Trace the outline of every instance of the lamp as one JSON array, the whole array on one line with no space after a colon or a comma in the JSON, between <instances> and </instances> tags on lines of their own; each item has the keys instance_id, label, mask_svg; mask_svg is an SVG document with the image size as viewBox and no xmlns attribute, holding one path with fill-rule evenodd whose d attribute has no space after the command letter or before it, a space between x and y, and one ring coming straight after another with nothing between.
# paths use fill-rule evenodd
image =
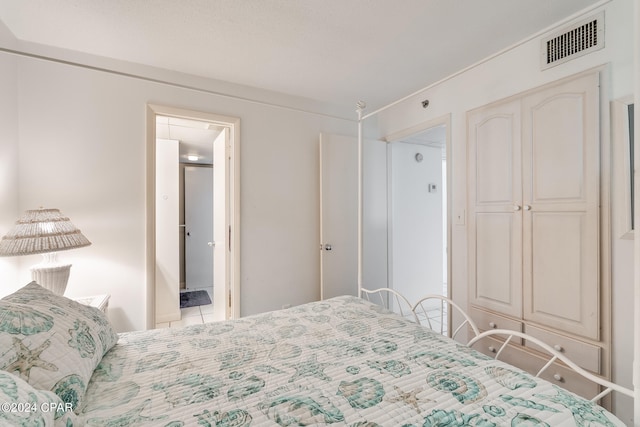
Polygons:
<instances>
[{"instance_id":1,"label":"lamp","mask_svg":"<svg viewBox=\"0 0 640 427\"><path fill-rule=\"evenodd\" d=\"M92 243L57 209L42 209L27 210L23 216L17 221L14 227L0 241L0 256L12 256L38 254L43 254L43 261L31 268L32 279L42 286L60 295L64 294L69 276L71 264L57 263L57 251L72 249L87 246Z\"/></svg>"}]
</instances>

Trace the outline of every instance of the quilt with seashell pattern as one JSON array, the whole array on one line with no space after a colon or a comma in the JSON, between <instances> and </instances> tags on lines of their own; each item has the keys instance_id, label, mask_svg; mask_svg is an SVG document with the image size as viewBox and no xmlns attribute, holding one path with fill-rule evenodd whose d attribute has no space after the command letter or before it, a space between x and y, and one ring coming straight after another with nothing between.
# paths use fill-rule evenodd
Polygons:
<instances>
[{"instance_id":1,"label":"quilt with seashell pattern","mask_svg":"<svg viewBox=\"0 0 640 427\"><path fill-rule=\"evenodd\" d=\"M185 327L180 329L163 329L121 334L118 343L104 356L92 375L81 407L77 409L78 420L89 426L295 426L318 425L354 426L619 426L624 425L604 409L571 393L504 363L490 358L360 298L345 296L236 320Z\"/></svg>"}]
</instances>

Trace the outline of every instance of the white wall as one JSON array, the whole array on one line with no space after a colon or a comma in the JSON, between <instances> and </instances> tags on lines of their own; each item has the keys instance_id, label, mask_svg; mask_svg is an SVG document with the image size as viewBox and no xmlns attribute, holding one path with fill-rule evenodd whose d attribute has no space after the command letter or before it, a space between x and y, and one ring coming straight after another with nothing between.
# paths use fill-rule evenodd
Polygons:
<instances>
[{"instance_id":1,"label":"white wall","mask_svg":"<svg viewBox=\"0 0 640 427\"><path fill-rule=\"evenodd\" d=\"M393 287L411 301L415 301L428 294L442 294L443 286L443 217L442 178L442 149L401 142L395 142L390 145L391 149L391 212L392 218L391 261L392 281ZM430 193L427 186L432 183L436 185L436 191ZM415 158L416 153L421 153L424 159L418 163Z\"/></svg>"},{"instance_id":2,"label":"white wall","mask_svg":"<svg viewBox=\"0 0 640 427\"><path fill-rule=\"evenodd\" d=\"M108 292L112 295L110 303L110 317L119 331L145 328L145 260L146 104L151 103L240 117L241 121L241 314L245 315L280 308L282 295L286 295L287 303L298 304L319 299L318 230L319 226L318 137L320 130L354 136L357 127L353 122L289 110L63 64L26 58L17 58L20 147L19 174L20 210L41 206L55 206L67 214L92 242L92 246L60 254L73 264L67 295L76 296ZM38 258L24 257L20 270L22 282L28 279L28 266ZM7 54L0 54L0 61L7 61Z\"/></svg>"},{"instance_id":3,"label":"white wall","mask_svg":"<svg viewBox=\"0 0 640 427\"><path fill-rule=\"evenodd\" d=\"M0 153L0 237L6 233L13 225L21 213L18 209L18 127L17 104L18 95L17 88L17 63L14 57L0 55L0 106ZM0 257L0 289L5 293L9 293L28 283L21 283L18 279L18 258L11 258Z\"/></svg>"},{"instance_id":4,"label":"white wall","mask_svg":"<svg viewBox=\"0 0 640 427\"><path fill-rule=\"evenodd\" d=\"M544 71L540 71L539 59L540 39L533 38L491 59L441 82L370 119L379 128L379 133L366 133L366 137L375 138L392 134L451 113L452 154L447 166L452 168L452 210L450 218L466 211L466 111L602 64L607 64L607 70L601 83L605 107L610 100L633 93L633 19L633 0L613 0L600 8L605 10L605 48L601 50ZM613 321L613 379L631 387L632 358L631 347L626 342L633 339L633 325L628 320L633 314L633 287L632 244L612 238L613 259L612 263ZM452 294L457 303L463 306L467 305L467 261L466 226L454 224L452 226ZM614 411L629 425L631 414L627 399L622 398L615 401ZM430 105L426 111L421 107L420 101L430 99ZM603 109L605 122L602 127L603 131L608 131L607 114Z\"/></svg>"}]
</instances>

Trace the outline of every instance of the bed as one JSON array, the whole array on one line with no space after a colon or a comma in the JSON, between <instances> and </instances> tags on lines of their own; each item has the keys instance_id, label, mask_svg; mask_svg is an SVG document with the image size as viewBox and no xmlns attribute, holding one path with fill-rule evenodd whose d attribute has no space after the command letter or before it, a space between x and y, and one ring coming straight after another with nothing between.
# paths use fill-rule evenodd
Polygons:
<instances>
[{"instance_id":1,"label":"bed","mask_svg":"<svg viewBox=\"0 0 640 427\"><path fill-rule=\"evenodd\" d=\"M95 308L83 306L32 283L0 300L0 404L0 425L122 426L289 426L329 424L351 426L619 426L624 425L603 408L500 361L493 360L472 349L371 302L350 295L235 320L178 328L115 334L105 316Z\"/></svg>"}]
</instances>

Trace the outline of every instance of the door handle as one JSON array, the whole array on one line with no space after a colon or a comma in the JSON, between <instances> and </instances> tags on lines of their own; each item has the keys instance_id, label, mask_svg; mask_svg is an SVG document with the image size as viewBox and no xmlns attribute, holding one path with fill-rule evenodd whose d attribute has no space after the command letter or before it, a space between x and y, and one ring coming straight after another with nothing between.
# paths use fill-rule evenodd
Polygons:
<instances>
[{"instance_id":1,"label":"door handle","mask_svg":"<svg viewBox=\"0 0 640 427\"><path fill-rule=\"evenodd\" d=\"M324 247L325 251L331 251L332 249L332 245L330 244L325 244Z\"/></svg>"},{"instance_id":2,"label":"door handle","mask_svg":"<svg viewBox=\"0 0 640 427\"><path fill-rule=\"evenodd\" d=\"M209 247L215 247L215 242L209 242L207 243Z\"/></svg>"}]
</instances>

